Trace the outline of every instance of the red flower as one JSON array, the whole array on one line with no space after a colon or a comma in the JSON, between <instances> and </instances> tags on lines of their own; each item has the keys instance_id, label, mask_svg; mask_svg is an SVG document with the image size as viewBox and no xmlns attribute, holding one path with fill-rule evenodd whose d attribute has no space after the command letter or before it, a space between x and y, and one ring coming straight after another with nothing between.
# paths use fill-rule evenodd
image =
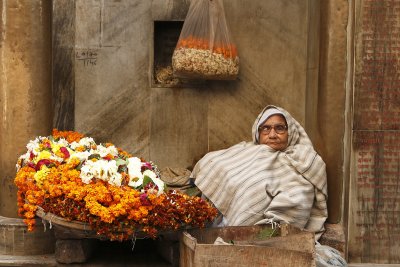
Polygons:
<instances>
[{"instance_id":1,"label":"red flower","mask_svg":"<svg viewBox=\"0 0 400 267\"><path fill-rule=\"evenodd\" d=\"M47 140L43 142L43 147L50 149L51 148L51 144L50 141Z\"/></svg>"},{"instance_id":2,"label":"red flower","mask_svg":"<svg viewBox=\"0 0 400 267\"><path fill-rule=\"evenodd\" d=\"M28 166L36 170L36 165L32 162L28 162L27 165Z\"/></svg>"},{"instance_id":3,"label":"red flower","mask_svg":"<svg viewBox=\"0 0 400 267\"><path fill-rule=\"evenodd\" d=\"M48 159L42 159L38 161L35 168L36 171L40 170L42 165L46 165L48 167L52 162Z\"/></svg>"},{"instance_id":4,"label":"red flower","mask_svg":"<svg viewBox=\"0 0 400 267\"><path fill-rule=\"evenodd\" d=\"M141 171L143 172L148 169L151 170L152 170L152 165L148 162L143 162L142 164Z\"/></svg>"},{"instance_id":5,"label":"red flower","mask_svg":"<svg viewBox=\"0 0 400 267\"><path fill-rule=\"evenodd\" d=\"M61 147L60 150L64 155L64 158L67 159L70 157L70 154L67 148L65 147Z\"/></svg>"},{"instance_id":6,"label":"red flower","mask_svg":"<svg viewBox=\"0 0 400 267\"><path fill-rule=\"evenodd\" d=\"M146 193L142 194L141 193L140 198L141 204L144 206L150 206L151 204L150 200L148 198Z\"/></svg>"},{"instance_id":7,"label":"red flower","mask_svg":"<svg viewBox=\"0 0 400 267\"><path fill-rule=\"evenodd\" d=\"M114 157L114 156L110 154L108 154L102 158L109 161L115 158Z\"/></svg>"}]
</instances>

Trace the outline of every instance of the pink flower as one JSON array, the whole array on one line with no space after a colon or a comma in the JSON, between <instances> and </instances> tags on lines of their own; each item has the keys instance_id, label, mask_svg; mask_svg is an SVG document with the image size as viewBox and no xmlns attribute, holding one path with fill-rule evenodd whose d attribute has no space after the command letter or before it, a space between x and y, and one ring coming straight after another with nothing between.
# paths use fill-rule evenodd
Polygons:
<instances>
[{"instance_id":1,"label":"pink flower","mask_svg":"<svg viewBox=\"0 0 400 267\"><path fill-rule=\"evenodd\" d=\"M152 165L148 162L142 162L141 171L143 172L147 169L152 170Z\"/></svg>"},{"instance_id":2,"label":"pink flower","mask_svg":"<svg viewBox=\"0 0 400 267\"><path fill-rule=\"evenodd\" d=\"M47 166L51 164L52 162L48 159L41 159L43 160L39 160L36 165L36 171L40 170L42 165L46 165Z\"/></svg>"},{"instance_id":3,"label":"pink flower","mask_svg":"<svg viewBox=\"0 0 400 267\"><path fill-rule=\"evenodd\" d=\"M36 170L36 165L32 162L28 162L27 165L28 166Z\"/></svg>"},{"instance_id":4,"label":"pink flower","mask_svg":"<svg viewBox=\"0 0 400 267\"><path fill-rule=\"evenodd\" d=\"M140 198L141 204L144 206L150 206L151 204L151 203L147 197L147 194L145 193L143 194L141 194L139 198Z\"/></svg>"},{"instance_id":5,"label":"pink flower","mask_svg":"<svg viewBox=\"0 0 400 267\"><path fill-rule=\"evenodd\" d=\"M64 155L65 160L66 159L70 157L70 154L67 148L65 147L61 147L60 150Z\"/></svg>"},{"instance_id":6,"label":"pink flower","mask_svg":"<svg viewBox=\"0 0 400 267\"><path fill-rule=\"evenodd\" d=\"M50 142L43 142L43 146L46 148L51 148L51 146Z\"/></svg>"}]
</instances>

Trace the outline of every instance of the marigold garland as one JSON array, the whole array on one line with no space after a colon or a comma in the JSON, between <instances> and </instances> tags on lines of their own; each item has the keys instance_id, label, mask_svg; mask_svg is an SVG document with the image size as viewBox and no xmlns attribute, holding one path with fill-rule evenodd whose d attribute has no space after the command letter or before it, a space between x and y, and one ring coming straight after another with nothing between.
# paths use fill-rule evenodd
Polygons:
<instances>
[{"instance_id":1,"label":"marigold garland","mask_svg":"<svg viewBox=\"0 0 400 267\"><path fill-rule=\"evenodd\" d=\"M198 197L193 197L174 191L167 191L158 173L157 167L151 162L135 157L110 143L104 145L95 143L93 139L73 131L60 131L54 129L52 135L47 137L38 137L27 145L28 151L18 159L15 183L18 188L18 213L24 220L31 232L34 228L36 212L39 206L46 212L50 212L65 219L87 223L100 235L106 236L111 240L127 240L140 231L154 238L160 230L175 230L185 227L203 227L215 218L217 211L209 203Z\"/></svg>"}]
</instances>

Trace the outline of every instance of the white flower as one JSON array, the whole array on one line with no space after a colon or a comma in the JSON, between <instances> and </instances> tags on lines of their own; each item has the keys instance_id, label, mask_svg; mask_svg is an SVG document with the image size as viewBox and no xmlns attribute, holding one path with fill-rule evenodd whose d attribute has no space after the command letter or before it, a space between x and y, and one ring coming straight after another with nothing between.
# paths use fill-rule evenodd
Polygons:
<instances>
[{"instance_id":1,"label":"white flower","mask_svg":"<svg viewBox=\"0 0 400 267\"><path fill-rule=\"evenodd\" d=\"M68 147L70 145L68 141L66 140L67 139L61 138L57 141L53 143L61 147Z\"/></svg>"},{"instance_id":2,"label":"white flower","mask_svg":"<svg viewBox=\"0 0 400 267\"><path fill-rule=\"evenodd\" d=\"M118 167L115 160L112 160L108 162L108 182L113 185L117 186L121 186L122 179L122 175L118 172Z\"/></svg>"},{"instance_id":3,"label":"white flower","mask_svg":"<svg viewBox=\"0 0 400 267\"><path fill-rule=\"evenodd\" d=\"M83 183L84 182L85 184L89 184L91 180L92 180L94 176L93 169L93 163L95 162L90 161L86 161L84 165L82 166L80 174L80 177Z\"/></svg>"},{"instance_id":4,"label":"white flower","mask_svg":"<svg viewBox=\"0 0 400 267\"><path fill-rule=\"evenodd\" d=\"M28 150L27 152L19 157L16 165L16 171L18 172L24 164L30 160L30 153Z\"/></svg>"},{"instance_id":5,"label":"white flower","mask_svg":"<svg viewBox=\"0 0 400 267\"><path fill-rule=\"evenodd\" d=\"M157 176L153 171L149 170L145 170L143 174L143 176L145 176L149 177L152 181L158 188L158 195L159 195L164 191L164 187L165 185L163 181L159 178Z\"/></svg>"},{"instance_id":6,"label":"white flower","mask_svg":"<svg viewBox=\"0 0 400 267\"><path fill-rule=\"evenodd\" d=\"M129 177L130 177L128 185L132 187L136 188L142 185L143 183L143 175L141 172L141 161L139 158L135 157L130 157L132 158L128 158L128 165L127 165Z\"/></svg>"},{"instance_id":7,"label":"white flower","mask_svg":"<svg viewBox=\"0 0 400 267\"><path fill-rule=\"evenodd\" d=\"M108 182L109 178L109 172L110 166L106 160L99 160L94 163L94 173L95 177L104 181Z\"/></svg>"},{"instance_id":8,"label":"white flower","mask_svg":"<svg viewBox=\"0 0 400 267\"><path fill-rule=\"evenodd\" d=\"M122 175L118 172L118 168L114 160L109 161L105 160L99 160L95 162L91 161L92 160L87 160L83 166L82 165L80 177L84 183L89 183L93 178L97 178L107 182L113 185L121 186L122 179Z\"/></svg>"},{"instance_id":9,"label":"white flower","mask_svg":"<svg viewBox=\"0 0 400 267\"><path fill-rule=\"evenodd\" d=\"M90 147L91 145L95 144L95 142L93 138L89 137L85 137L81 139L80 138L79 145L84 146Z\"/></svg>"},{"instance_id":10,"label":"white flower","mask_svg":"<svg viewBox=\"0 0 400 267\"><path fill-rule=\"evenodd\" d=\"M117 173L112 174L110 178L109 182L111 185L118 186L120 187L122 182L122 175L120 173L116 172Z\"/></svg>"},{"instance_id":11,"label":"white flower","mask_svg":"<svg viewBox=\"0 0 400 267\"><path fill-rule=\"evenodd\" d=\"M154 172L150 170L145 170L143 173L144 176L147 176L153 180L157 178L156 174Z\"/></svg>"},{"instance_id":12,"label":"white flower","mask_svg":"<svg viewBox=\"0 0 400 267\"><path fill-rule=\"evenodd\" d=\"M135 177L130 176L128 184L129 186L135 188L140 187L143 183L143 176L139 177L135 176Z\"/></svg>"},{"instance_id":13,"label":"white flower","mask_svg":"<svg viewBox=\"0 0 400 267\"><path fill-rule=\"evenodd\" d=\"M159 195L164 192L164 189L165 185L163 181L159 178L155 178L154 180L153 178L153 182L157 185L158 189L158 195Z\"/></svg>"},{"instance_id":14,"label":"white flower","mask_svg":"<svg viewBox=\"0 0 400 267\"><path fill-rule=\"evenodd\" d=\"M135 157L130 157L132 158L128 158L128 166L127 164L128 172L129 176L136 177L142 177L141 168L141 161L139 158Z\"/></svg>"},{"instance_id":15,"label":"white flower","mask_svg":"<svg viewBox=\"0 0 400 267\"><path fill-rule=\"evenodd\" d=\"M90 152L87 151L79 152L70 151L70 159L75 158L77 158L81 161L83 161L87 160L90 155L91 155Z\"/></svg>"},{"instance_id":16,"label":"white flower","mask_svg":"<svg viewBox=\"0 0 400 267\"><path fill-rule=\"evenodd\" d=\"M69 145L71 148L71 149L75 150L76 148L80 146L78 142L75 141L73 142Z\"/></svg>"},{"instance_id":17,"label":"white flower","mask_svg":"<svg viewBox=\"0 0 400 267\"><path fill-rule=\"evenodd\" d=\"M37 154L39 150L39 144L41 141L41 137L36 138L35 140L31 140L27 145L28 152L32 152L34 155L38 155Z\"/></svg>"},{"instance_id":18,"label":"white flower","mask_svg":"<svg viewBox=\"0 0 400 267\"><path fill-rule=\"evenodd\" d=\"M52 160L60 162L60 163L64 161L64 159L55 155L53 155L49 158Z\"/></svg>"},{"instance_id":19,"label":"white flower","mask_svg":"<svg viewBox=\"0 0 400 267\"><path fill-rule=\"evenodd\" d=\"M75 141L70 144L70 147L75 150L78 147L82 146L91 147L91 145L94 145L95 143L94 139L90 137L85 137L81 139L79 140L81 141L77 142Z\"/></svg>"},{"instance_id":20,"label":"white flower","mask_svg":"<svg viewBox=\"0 0 400 267\"><path fill-rule=\"evenodd\" d=\"M118 156L118 151L116 147L114 146L112 146L106 147L102 145L98 145L96 150L92 150L91 153L94 154L98 154L102 157L104 157L110 154L114 156Z\"/></svg>"}]
</instances>

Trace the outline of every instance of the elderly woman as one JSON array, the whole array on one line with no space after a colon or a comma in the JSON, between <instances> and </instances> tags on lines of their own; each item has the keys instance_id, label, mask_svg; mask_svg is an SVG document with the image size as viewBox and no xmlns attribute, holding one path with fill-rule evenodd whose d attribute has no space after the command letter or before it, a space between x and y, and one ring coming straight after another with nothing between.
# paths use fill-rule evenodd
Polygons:
<instances>
[{"instance_id":1,"label":"elderly woman","mask_svg":"<svg viewBox=\"0 0 400 267\"><path fill-rule=\"evenodd\" d=\"M252 130L253 142L243 142L226 149L208 153L196 164L191 175L195 180L195 184L202 192L204 196L210 200L221 213L223 218L218 226L234 226L285 222L316 233L317 240L324 231L324 223L327 217L327 188L325 164L321 158L314 149L311 142L303 128L286 110L275 106L267 106L257 117Z\"/></svg>"}]
</instances>

